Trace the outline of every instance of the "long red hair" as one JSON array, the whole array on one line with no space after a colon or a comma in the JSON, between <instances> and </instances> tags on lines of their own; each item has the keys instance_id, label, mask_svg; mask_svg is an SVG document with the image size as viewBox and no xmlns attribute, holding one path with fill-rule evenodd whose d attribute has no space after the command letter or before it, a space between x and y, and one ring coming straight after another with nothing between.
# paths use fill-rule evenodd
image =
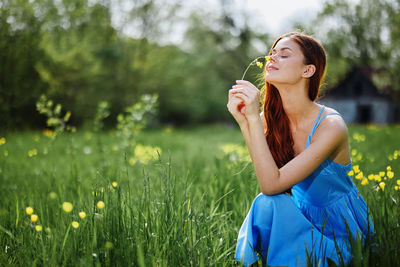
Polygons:
<instances>
[{"instance_id":1,"label":"long red hair","mask_svg":"<svg viewBox=\"0 0 400 267\"><path fill-rule=\"evenodd\" d=\"M273 157L279 169L292 159L294 158L294 143L290 128L289 120L284 110L279 92L275 86L265 81L264 91L265 89L265 99L263 105L264 116L266 121L267 127L265 134L267 142ZM294 40L299 46L304 56L304 65L313 64L316 68L314 75L309 80L308 85L308 95L311 101L315 101L318 95L320 86L322 84L325 72L326 62L326 55L324 49L316 40L311 37L298 32L292 32L280 36L272 45L270 53L279 40L288 37ZM264 71L263 76L265 78L265 69Z\"/></svg>"}]
</instances>

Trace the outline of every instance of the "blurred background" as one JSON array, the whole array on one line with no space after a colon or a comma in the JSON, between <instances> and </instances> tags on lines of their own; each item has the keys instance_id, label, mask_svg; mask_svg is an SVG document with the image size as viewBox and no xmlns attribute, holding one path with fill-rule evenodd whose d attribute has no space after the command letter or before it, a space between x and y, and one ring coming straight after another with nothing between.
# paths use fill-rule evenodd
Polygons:
<instances>
[{"instance_id":1,"label":"blurred background","mask_svg":"<svg viewBox=\"0 0 400 267\"><path fill-rule=\"evenodd\" d=\"M157 122L152 125L189 125L233 121L226 108L227 93L236 79L240 79L247 66L254 58L267 54L273 41L281 34L298 29L313 36L323 44L328 55L328 65L327 74L319 102L324 103L338 110L349 123L392 123L400 121L400 0L320 0L297 1L215 0L107 0L0 0L0 129L6 131L25 129L42 128L46 127L46 119L36 111L36 104L42 94L71 112L70 123L78 127L84 127L95 118L98 103L107 101L110 114L105 121L105 127L114 127L118 115L127 107L138 101L143 94L158 94ZM255 82L260 68L251 68L245 78Z\"/></svg>"}]
</instances>

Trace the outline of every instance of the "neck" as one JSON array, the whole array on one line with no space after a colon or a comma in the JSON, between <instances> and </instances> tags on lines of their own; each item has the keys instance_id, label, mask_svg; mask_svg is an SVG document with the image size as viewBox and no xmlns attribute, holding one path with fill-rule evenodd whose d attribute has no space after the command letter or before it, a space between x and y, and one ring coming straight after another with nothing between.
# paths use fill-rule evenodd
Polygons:
<instances>
[{"instance_id":1,"label":"neck","mask_svg":"<svg viewBox=\"0 0 400 267\"><path fill-rule=\"evenodd\" d=\"M308 94L308 90L305 86L297 85L281 85L276 86L280 94L282 101L283 107L290 121L291 127L295 132L299 128L312 117L312 119L316 108L318 108L316 103L309 99Z\"/></svg>"}]
</instances>

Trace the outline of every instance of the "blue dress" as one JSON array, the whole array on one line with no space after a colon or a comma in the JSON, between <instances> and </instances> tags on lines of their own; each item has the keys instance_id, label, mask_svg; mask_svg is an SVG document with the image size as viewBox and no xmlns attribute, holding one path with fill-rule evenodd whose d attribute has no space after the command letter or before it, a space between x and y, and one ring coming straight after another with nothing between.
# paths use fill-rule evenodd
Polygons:
<instances>
[{"instance_id":1,"label":"blue dress","mask_svg":"<svg viewBox=\"0 0 400 267\"><path fill-rule=\"evenodd\" d=\"M346 165L337 163L327 158L313 173L292 188L292 196L283 193L271 196L260 193L254 200L239 232L238 237L235 258L246 266L250 265L258 260L257 252L262 258L263 262L271 266L307 266L307 258L311 259L314 265L327 265L327 257L340 264L339 256L346 263L350 263L351 257L348 232L354 239L357 235L365 238L368 233L373 233L373 224L367 212L367 206L347 172L351 170L352 161ZM307 148L316 129L325 116L339 113L329 113L320 118L325 106L322 106L306 144L305 148Z\"/></svg>"}]
</instances>

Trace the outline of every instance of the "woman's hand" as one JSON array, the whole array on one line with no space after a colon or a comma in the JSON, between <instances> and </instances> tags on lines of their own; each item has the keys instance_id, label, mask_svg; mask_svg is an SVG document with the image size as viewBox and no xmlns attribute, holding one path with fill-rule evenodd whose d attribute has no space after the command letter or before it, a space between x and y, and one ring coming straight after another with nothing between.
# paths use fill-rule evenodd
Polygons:
<instances>
[{"instance_id":1,"label":"woman's hand","mask_svg":"<svg viewBox=\"0 0 400 267\"><path fill-rule=\"evenodd\" d=\"M236 110L240 111L240 112L246 119L251 116L259 116L260 109L259 104L260 106L260 93L258 89L251 83L247 81L241 80L236 81L237 84L232 86L232 89L229 90L229 100L231 103L231 99L239 99L244 103L244 107L236 106ZM230 110L228 102L228 108L236 120L235 114ZM234 103L235 103L239 100L235 100Z\"/></svg>"},{"instance_id":2,"label":"woman's hand","mask_svg":"<svg viewBox=\"0 0 400 267\"><path fill-rule=\"evenodd\" d=\"M243 99L235 95L234 90L233 92L232 89L229 92L229 100L227 106L227 108L239 125L246 122L245 111L246 113L246 108Z\"/></svg>"}]
</instances>

